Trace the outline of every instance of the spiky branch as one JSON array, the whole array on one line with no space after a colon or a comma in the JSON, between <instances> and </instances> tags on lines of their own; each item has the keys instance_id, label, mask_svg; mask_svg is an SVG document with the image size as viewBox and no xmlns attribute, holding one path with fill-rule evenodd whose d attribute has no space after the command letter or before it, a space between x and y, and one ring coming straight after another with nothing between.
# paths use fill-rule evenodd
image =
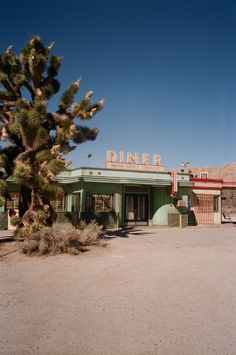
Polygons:
<instances>
[{"instance_id":1,"label":"spiky branch","mask_svg":"<svg viewBox=\"0 0 236 355\"><path fill-rule=\"evenodd\" d=\"M81 100L74 101L80 87L80 79L71 84L66 91L62 94L58 104L58 109L54 112L47 112L47 101L60 90L60 82L56 79L61 63L61 58L51 53L54 44L44 45L39 36L34 36L24 47L18 55L14 53L12 45L0 56L0 141L11 143L0 151L0 165L2 169L2 175L0 182L1 203L4 203L4 199L7 195L7 185L5 181L11 174L14 178L16 183L20 184L23 188L31 190L30 199L21 211L22 220L25 225L31 220L45 222L51 208L48 197L60 193L60 188L55 181L55 176L61 171L67 168L70 162L64 158L64 155L75 149L75 145L86 141L96 139L98 129L79 125L74 122L75 119L88 120L103 108L104 100L91 103L93 92L89 91ZM45 209L43 219L38 217L37 210Z\"/></svg>"}]
</instances>

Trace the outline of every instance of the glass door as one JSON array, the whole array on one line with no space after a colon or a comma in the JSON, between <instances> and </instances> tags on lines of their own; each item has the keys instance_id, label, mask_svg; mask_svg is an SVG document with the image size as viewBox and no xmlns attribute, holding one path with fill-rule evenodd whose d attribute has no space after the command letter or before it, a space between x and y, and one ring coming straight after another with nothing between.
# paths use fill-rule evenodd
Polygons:
<instances>
[{"instance_id":1,"label":"glass door","mask_svg":"<svg viewBox=\"0 0 236 355\"><path fill-rule=\"evenodd\" d=\"M125 197L125 222L128 224L142 224L146 225L148 219L147 214L148 216L147 209L147 198L148 196L144 194L126 194Z\"/></svg>"},{"instance_id":2,"label":"glass door","mask_svg":"<svg viewBox=\"0 0 236 355\"><path fill-rule=\"evenodd\" d=\"M71 207L72 212L75 212L80 211L80 193L73 193L72 196L72 209Z\"/></svg>"}]
</instances>

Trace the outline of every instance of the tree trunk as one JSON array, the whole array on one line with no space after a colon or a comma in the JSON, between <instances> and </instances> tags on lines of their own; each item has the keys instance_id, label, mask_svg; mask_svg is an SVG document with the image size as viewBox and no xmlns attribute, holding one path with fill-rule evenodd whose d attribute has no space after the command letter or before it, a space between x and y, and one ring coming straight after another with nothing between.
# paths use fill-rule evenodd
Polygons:
<instances>
[{"instance_id":1,"label":"tree trunk","mask_svg":"<svg viewBox=\"0 0 236 355\"><path fill-rule=\"evenodd\" d=\"M42 225L45 225L51 227L52 225L56 220L57 216L50 203L50 200L43 196L37 191L34 188L33 190L27 187L23 186L21 188L19 206L19 217L22 218L23 225L26 227L32 223L34 222L37 223L42 223ZM48 205L48 217L43 221L45 222L40 221L40 219L38 215L37 208L41 207L47 205Z\"/></svg>"},{"instance_id":2,"label":"tree trunk","mask_svg":"<svg viewBox=\"0 0 236 355\"><path fill-rule=\"evenodd\" d=\"M50 202L51 201L44 197L42 199L44 204L48 205L49 207L49 218L48 216L46 223L47 221L47 225L51 227L54 222L55 222L57 218L57 214L56 213L52 207Z\"/></svg>"},{"instance_id":3,"label":"tree trunk","mask_svg":"<svg viewBox=\"0 0 236 355\"><path fill-rule=\"evenodd\" d=\"M21 217L22 218L26 211L30 208L31 202L31 189L27 187L23 186L21 186L20 196L19 207L19 217Z\"/></svg>"}]
</instances>

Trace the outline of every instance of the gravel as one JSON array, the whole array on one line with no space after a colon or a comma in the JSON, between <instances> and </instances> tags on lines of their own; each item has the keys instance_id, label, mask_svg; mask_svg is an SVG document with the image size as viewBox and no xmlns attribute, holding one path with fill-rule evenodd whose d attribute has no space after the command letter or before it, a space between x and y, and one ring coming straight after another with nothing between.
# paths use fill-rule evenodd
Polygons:
<instances>
[{"instance_id":1,"label":"gravel","mask_svg":"<svg viewBox=\"0 0 236 355\"><path fill-rule=\"evenodd\" d=\"M89 251L78 256L61 255L52 257L29 257L16 252L0 258L0 355L19 354L84 354L93 355L172 354L186 355L193 354L236 354L236 227L228 225L217 227L191 227L183 229L171 228L152 228L136 227L125 237L110 238L106 248L93 248Z\"/></svg>"}]
</instances>

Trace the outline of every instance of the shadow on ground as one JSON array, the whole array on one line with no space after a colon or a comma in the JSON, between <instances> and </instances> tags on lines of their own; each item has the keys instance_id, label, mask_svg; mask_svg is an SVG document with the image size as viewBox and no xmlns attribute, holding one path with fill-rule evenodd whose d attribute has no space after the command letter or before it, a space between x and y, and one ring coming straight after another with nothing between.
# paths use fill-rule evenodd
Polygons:
<instances>
[{"instance_id":1,"label":"shadow on ground","mask_svg":"<svg viewBox=\"0 0 236 355\"><path fill-rule=\"evenodd\" d=\"M102 238L103 239L108 239L120 237L123 238L129 238L129 235L144 235L155 234L155 231L152 231L150 228L150 231L140 228L138 228L135 226L128 226L117 230L105 230L103 235ZM147 228L146 225L145 228Z\"/></svg>"}]
</instances>

